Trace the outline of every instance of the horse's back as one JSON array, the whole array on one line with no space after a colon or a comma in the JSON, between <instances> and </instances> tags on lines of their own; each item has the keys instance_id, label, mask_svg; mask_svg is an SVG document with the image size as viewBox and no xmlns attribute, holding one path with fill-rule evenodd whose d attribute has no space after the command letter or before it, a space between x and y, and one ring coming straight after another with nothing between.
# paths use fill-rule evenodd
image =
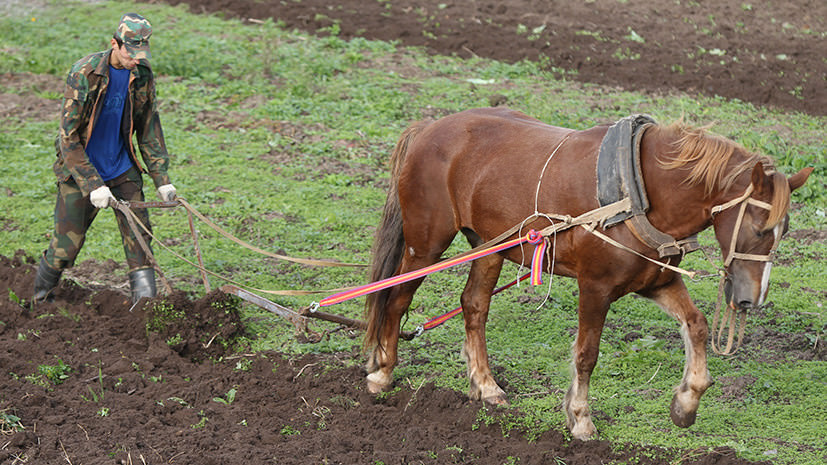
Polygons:
<instances>
[{"instance_id":1,"label":"horse's back","mask_svg":"<svg viewBox=\"0 0 827 465\"><path fill-rule=\"evenodd\" d=\"M598 127L582 131L553 126L514 110L499 107L472 109L444 117L426 126L409 148L408 159L400 181L400 191L418 192L428 196L419 198L432 206L436 203L450 203L457 226L476 230L484 236L496 234L534 212L535 191L542 180L539 207L542 211L575 215L596 207L595 179L597 151L607 127Z\"/></svg>"},{"instance_id":2,"label":"horse's back","mask_svg":"<svg viewBox=\"0 0 827 465\"><path fill-rule=\"evenodd\" d=\"M476 108L443 117L428 125L419 139L426 145L426 153L431 153L430 149L436 147L447 153L451 152L465 156L473 154L481 156L479 151L469 151L493 144L497 146L505 143L512 144L519 141L530 142L536 138L543 138L555 133L566 132L566 129L552 126L518 111L501 107L492 108Z\"/></svg>"}]
</instances>

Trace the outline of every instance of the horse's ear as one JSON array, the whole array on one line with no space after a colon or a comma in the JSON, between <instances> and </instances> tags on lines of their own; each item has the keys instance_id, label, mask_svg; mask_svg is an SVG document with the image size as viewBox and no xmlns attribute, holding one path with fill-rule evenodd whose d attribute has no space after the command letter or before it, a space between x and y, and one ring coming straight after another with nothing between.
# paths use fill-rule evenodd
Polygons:
<instances>
[{"instance_id":1,"label":"horse's ear","mask_svg":"<svg viewBox=\"0 0 827 465\"><path fill-rule=\"evenodd\" d=\"M757 162L754 167L752 171L752 175L751 180L752 184L756 191L756 192L760 192L764 184L766 177L763 164L761 162Z\"/></svg>"},{"instance_id":2,"label":"horse's ear","mask_svg":"<svg viewBox=\"0 0 827 465\"><path fill-rule=\"evenodd\" d=\"M813 172L814 168L812 167L808 167L802 169L794 175L788 178L788 181L791 191L794 191L803 185L807 180L810 174Z\"/></svg>"}]
</instances>

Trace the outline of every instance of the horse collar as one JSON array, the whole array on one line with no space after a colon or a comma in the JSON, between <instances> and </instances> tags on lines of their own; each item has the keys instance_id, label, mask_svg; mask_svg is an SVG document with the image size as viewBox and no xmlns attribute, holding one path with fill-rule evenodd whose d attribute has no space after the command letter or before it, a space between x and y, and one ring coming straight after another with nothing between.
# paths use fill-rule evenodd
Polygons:
<instances>
[{"instance_id":1,"label":"horse collar","mask_svg":"<svg viewBox=\"0 0 827 465\"><path fill-rule=\"evenodd\" d=\"M631 200L631 208L603 221L602 225L605 229L621 222L625 223L638 240L657 251L660 258L678 255L682 256L700 248L695 235L679 240L653 226L646 215L649 205L641 169L640 154L640 144L646 130L656 122L648 115L632 115L618 121L608 129L599 149L597 165L597 198L601 207L626 199Z\"/></svg>"}]
</instances>

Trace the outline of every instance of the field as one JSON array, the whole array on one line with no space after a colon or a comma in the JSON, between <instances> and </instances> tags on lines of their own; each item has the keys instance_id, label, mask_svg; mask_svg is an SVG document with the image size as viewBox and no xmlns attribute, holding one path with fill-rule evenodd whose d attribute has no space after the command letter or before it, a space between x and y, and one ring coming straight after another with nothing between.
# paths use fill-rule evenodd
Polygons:
<instances>
[{"instance_id":1,"label":"field","mask_svg":"<svg viewBox=\"0 0 827 465\"><path fill-rule=\"evenodd\" d=\"M493 464L819 464L827 462L827 317L825 142L827 5L822 2L648 2L627 1L458 3L417 0L257 2L63 2L10 0L0 5L0 232L0 463L347 464L456 463ZM583 442L570 439L560 405L569 381L569 353L576 325L576 285L561 277L540 288L524 285L494 297L488 331L492 367L512 406L495 409L470 400L460 347L464 332L459 317L401 346L394 391L374 397L365 391L360 331L313 319L301 327L214 289L225 282L212 275L207 293L198 270L179 258L195 259L184 210L152 210L157 258L174 291L130 311L123 253L112 214L100 214L75 267L68 270L52 304L28 305L37 260L51 235L55 185L51 167L63 79L73 60L104 47L122 12L140 11L154 23L153 60L167 144L173 156L172 181L190 204L234 235L268 251L290 256L367 263L388 184L387 159L400 133L412 121L481 106L506 105L555 125L582 129L642 112L666 123L682 117L772 156L787 175L809 165L817 170L794 197L790 225L773 269L769 306L750 314L743 348L732 357L710 356L710 372L717 382L702 399L697 424L684 430L669 421L669 400L683 368L683 347L675 322L650 302L628 296L612 305L590 396L600 440ZM206 269L239 283L260 290L312 290L309 296L262 295L298 311L341 287L366 283L363 269L302 266L253 253L197 222ZM457 306L467 266L430 276L414 299L406 330ZM698 306L711 317L717 291L714 267L699 253L682 262L705 277L687 283ZM330 312L359 319L363 301L359 299L328 308ZM707 255L721 261L712 233L700 237ZM503 271L503 284L518 273L515 265ZM468 250L458 239L446 254Z\"/></svg>"}]
</instances>

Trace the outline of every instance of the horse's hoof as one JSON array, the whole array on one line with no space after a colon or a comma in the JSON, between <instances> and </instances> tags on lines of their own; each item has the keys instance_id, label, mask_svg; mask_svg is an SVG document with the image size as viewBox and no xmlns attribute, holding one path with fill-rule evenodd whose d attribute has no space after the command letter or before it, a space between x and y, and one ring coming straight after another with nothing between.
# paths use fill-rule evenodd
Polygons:
<instances>
[{"instance_id":1,"label":"horse's hoof","mask_svg":"<svg viewBox=\"0 0 827 465\"><path fill-rule=\"evenodd\" d=\"M378 394L387 391L390 387L391 383L386 381L382 375L377 372L373 372L375 373L370 373L367 377L367 385L368 391L372 394Z\"/></svg>"},{"instance_id":2,"label":"horse's hoof","mask_svg":"<svg viewBox=\"0 0 827 465\"><path fill-rule=\"evenodd\" d=\"M586 422L581 422L577 425L571 431L573 438L578 440L587 441L597 439L597 433L596 429L591 421Z\"/></svg>"},{"instance_id":3,"label":"horse's hoof","mask_svg":"<svg viewBox=\"0 0 827 465\"><path fill-rule=\"evenodd\" d=\"M682 408L677 400L677 395L675 395L671 403L670 414L671 419L676 426L686 428L694 424L696 420L697 411L687 412Z\"/></svg>"},{"instance_id":4,"label":"horse's hoof","mask_svg":"<svg viewBox=\"0 0 827 465\"><path fill-rule=\"evenodd\" d=\"M489 396L483 399L484 402L490 405L497 406L508 406L509 403L504 393L495 395Z\"/></svg>"}]
</instances>

